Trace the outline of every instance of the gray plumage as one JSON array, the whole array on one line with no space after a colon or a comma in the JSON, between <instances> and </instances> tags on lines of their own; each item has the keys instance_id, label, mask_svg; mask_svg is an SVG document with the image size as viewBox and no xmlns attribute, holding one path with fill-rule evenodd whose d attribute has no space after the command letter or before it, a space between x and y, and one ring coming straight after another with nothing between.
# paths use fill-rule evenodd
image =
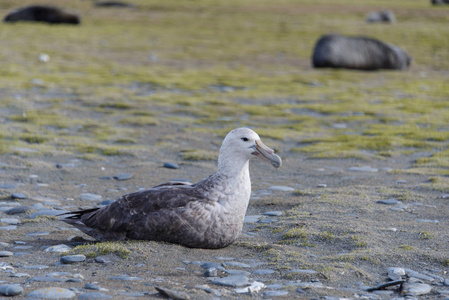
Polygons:
<instances>
[{"instance_id":1,"label":"gray plumage","mask_svg":"<svg viewBox=\"0 0 449 300\"><path fill-rule=\"evenodd\" d=\"M72 225L99 241L116 240L149 240L169 242L197 248L219 248L227 246L235 241L241 232L244 218L249 201L251 190L248 163L250 158L255 155L269 162L276 168L281 167L281 159L269 148L264 146L256 132L246 128L239 128L230 132L226 137L220 150L218 172L194 184L183 182L169 182L154 187L148 190L125 195L116 201L105 207L79 211L71 212L62 221Z\"/></svg>"}]
</instances>

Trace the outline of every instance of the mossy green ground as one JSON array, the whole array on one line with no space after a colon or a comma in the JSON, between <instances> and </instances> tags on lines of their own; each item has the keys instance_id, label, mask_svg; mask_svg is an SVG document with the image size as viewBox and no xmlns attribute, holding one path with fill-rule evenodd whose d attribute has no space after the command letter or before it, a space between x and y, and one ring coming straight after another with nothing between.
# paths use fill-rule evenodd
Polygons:
<instances>
[{"instance_id":1,"label":"mossy green ground","mask_svg":"<svg viewBox=\"0 0 449 300\"><path fill-rule=\"evenodd\" d=\"M444 212L447 202L440 194L449 192L449 129L449 26L449 7L433 7L423 0L371 0L357 3L347 0L289 0L173 1L129 0L139 8L123 9L92 8L92 1L46 1L80 14L81 26L34 24L1 24L0 79L0 162L8 162L3 173L8 180L35 184L28 176L33 171L49 186L45 191L30 184L29 193L60 199L83 207L94 205L77 200L79 183L88 183L90 190L112 198L174 177L198 179L216 170L215 161L222 138L232 128L246 125L256 129L266 144L275 149L284 158L284 167L275 173L268 167L252 175L255 191L277 184L295 186L296 193L264 196L251 203L250 214L274 208L286 211L277 224L255 227L261 238L255 241L247 238L221 252L220 256L258 256L271 262L278 275L295 268L315 268L325 278L340 282L346 276L369 282L380 279L385 266L410 263L418 268L423 261L437 268L448 265ZM331 32L352 35L368 35L403 48L414 58L410 70L366 72L345 70L314 70L310 62L314 44L321 35ZM152 242L150 249L159 249L159 274L173 276L163 266L178 267L176 258L167 263L164 251L175 251L179 258L211 259L219 254ZM405 203L423 202L419 217L442 220L439 227L426 223L416 228L414 205L400 213L375 205L374 201L393 197ZM391 8L397 19L396 24L366 24L364 18L369 11ZM93 255L131 249L130 258L142 259L141 253L128 245L106 244L105 249L82 248ZM99 180L107 172L117 172L133 170L135 178L122 184ZM354 164L379 166L389 171L359 175L347 174L345 168ZM177 173L160 168L162 159L182 162ZM55 171L55 163L81 161L82 167ZM7 0L0 4L1 15L18 6L17 1ZM51 219L41 219L40 225L60 223ZM49 62L41 62L38 57L44 53L50 56ZM22 230L32 230L33 222L24 222ZM286 279L301 279L301 275L293 274ZM329 188L317 188L318 183L326 183ZM68 238L59 232L58 239ZM394 225L399 233L390 230Z\"/></svg>"},{"instance_id":2,"label":"mossy green ground","mask_svg":"<svg viewBox=\"0 0 449 300\"><path fill-rule=\"evenodd\" d=\"M138 9L91 9L90 1L78 2L62 1L57 4L82 15L82 26L51 26L44 24L4 24L0 28L0 37L5 43L1 56L3 88L10 93L2 96L3 117L9 125L2 128L0 134L9 146L2 145L1 152L8 153L13 145L29 144L33 148L61 150L61 143L74 152L85 153L84 142L74 138L80 135L102 155L120 154L134 151L134 145L120 145L121 151L104 149L132 134L135 140L149 127L166 126L179 126L189 134L199 129L223 134L230 128L247 125L258 128L261 134L276 139L297 142L293 149L312 157L353 157L390 156L417 151L431 151L434 155L418 162L416 166L443 167L446 174L447 156L437 154L445 150L449 134L446 126L449 120L447 76L449 49L447 22L449 18L446 9L432 7L421 1L389 1L388 6L396 13L398 22L393 25L364 23L365 13L383 5L376 0L347 8L347 1L314 2L280 1L247 1L204 1L185 2L175 1L137 1ZM315 70L310 67L311 50L319 36L331 31L351 35L365 34L402 47L414 58L409 71L364 72L341 70ZM11 1L2 4L4 14L17 3ZM50 62L39 62L41 52L50 55Z\"/></svg>"}]
</instances>

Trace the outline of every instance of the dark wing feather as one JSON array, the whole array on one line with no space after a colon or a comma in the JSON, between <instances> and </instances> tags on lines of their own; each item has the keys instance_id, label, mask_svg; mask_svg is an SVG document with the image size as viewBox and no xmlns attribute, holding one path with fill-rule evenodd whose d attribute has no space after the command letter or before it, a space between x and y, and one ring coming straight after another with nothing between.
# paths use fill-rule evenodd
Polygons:
<instances>
[{"instance_id":1,"label":"dark wing feather","mask_svg":"<svg viewBox=\"0 0 449 300\"><path fill-rule=\"evenodd\" d=\"M162 234L161 230L165 230L161 219L166 215L174 215L169 212L179 209L187 208L194 203L202 202L207 200L204 196L204 190L193 185L176 182L163 184L150 189L125 195L109 205L101 208L97 208L67 213L68 217L62 220L76 227L99 240L120 239L125 239L130 238L130 234L134 239L156 239L158 235ZM162 226L157 225L156 227L142 234L151 236L141 236L135 232L142 232L144 227L151 227L152 219L156 225L156 219ZM166 218L168 222L170 218Z\"/></svg>"}]
</instances>

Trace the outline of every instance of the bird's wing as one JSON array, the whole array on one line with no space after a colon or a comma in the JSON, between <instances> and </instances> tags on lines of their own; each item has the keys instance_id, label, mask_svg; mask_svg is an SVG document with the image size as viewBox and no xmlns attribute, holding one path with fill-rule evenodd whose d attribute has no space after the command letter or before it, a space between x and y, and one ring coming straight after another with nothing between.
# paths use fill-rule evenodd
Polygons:
<instances>
[{"instance_id":1,"label":"bird's wing","mask_svg":"<svg viewBox=\"0 0 449 300\"><path fill-rule=\"evenodd\" d=\"M116 201L107 206L94 211L90 211L86 214L82 214L79 218L86 226L92 227L107 231L125 231L150 215L156 215L168 211L180 208L186 208L199 202L203 202L208 201L204 195L202 189L194 188L194 185L184 185L176 186L170 185L168 186L158 186L147 190L124 195Z\"/></svg>"}]
</instances>

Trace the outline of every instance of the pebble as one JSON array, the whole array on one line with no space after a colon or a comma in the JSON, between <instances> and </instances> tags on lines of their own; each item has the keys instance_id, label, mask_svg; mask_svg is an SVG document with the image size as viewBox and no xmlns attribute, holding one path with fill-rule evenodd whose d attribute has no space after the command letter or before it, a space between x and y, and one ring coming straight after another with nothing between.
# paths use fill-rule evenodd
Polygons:
<instances>
[{"instance_id":1,"label":"pebble","mask_svg":"<svg viewBox=\"0 0 449 300\"><path fill-rule=\"evenodd\" d=\"M101 288L101 287L95 284L91 283L86 283L84 287L86 289L97 290L98 292Z\"/></svg>"},{"instance_id":2,"label":"pebble","mask_svg":"<svg viewBox=\"0 0 449 300\"><path fill-rule=\"evenodd\" d=\"M205 271L204 276L207 277L216 277L218 276L218 272L216 268L212 267L210 268L209 268Z\"/></svg>"},{"instance_id":3,"label":"pebble","mask_svg":"<svg viewBox=\"0 0 449 300\"><path fill-rule=\"evenodd\" d=\"M249 280L247 276L237 275L232 275L227 277L216 279L211 280L212 283L219 285L234 287L241 287L249 284Z\"/></svg>"},{"instance_id":4,"label":"pebble","mask_svg":"<svg viewBox=\"0 0 449 300\"><path fill-rule=\"evenodd\" d=\"M438 224L439 222L438 220L434 220L420 219L416 219L416 222L425 223L433 223Z\"/></svg>"},{"instance_id":5,"label":"pebble","mask_svg":"<svg viewBox=\"0 0 449 300\"><path fill-rule=\"evenodd\" d=\"M62 253L70 251L71 249L70 247L64 244L60 244L60 245L51 246L45 249L44 248L44 252L58 253Z\"/></svg>"},{"instance_id":6,"label":"pebble","mask_svg":"<svg viewBox=\"0 0 449 300\"><path fill-rule=\"evenodd\" d=\"M109 277L109 279L123 281L140 281L144 279L140 277L134 277L126 275L120 275L118 276L113 276Z\"/></svg>"},{"instance_id":7,"label":"pebble","mask_svg":"<svg viewBox=\"0 0 449 300\"><path fill-rule=\"evenodd\" d=\"M78 295L78 299L80 300L99 299L112 299L113 297L109 295L103 293L95 292L86 292Z\"/></svg>"},{"instance_id":8,"label":"pebble","mask_svg":"<svg viewBox=\"0 0 449 300\"><path fill-rule=\"evenodd\" d=\"M40 270L48 268L48 266L44 265L32 265L28 266L23 266L24 269L35 269Z\"/></svg>"},{"instance_id":9,"label":"pebble","mask_svg":"<svg viewBox=\"0 0 449 300\"><path fill-rule=\"evenodd\" d=\"M202 290L208 293L211 293L218 297L222 296L221 295L220 291L219 291L215 289L213 289L207 285L195 285L194 288Z\"/></svg>"},{"instance_id":10,"label":"pebble","mask_svg":"<svg viewBox=\"0 0 449 300\"><path fill-rule=\"evenodd\" d=\"M35 282L62 282L66 281L60 278L56 278L48 276L36 276L34 277L30 277L32 278L28 279L26 283Z\"/></svg>"},{"instance_id":11,"label":"pebble","mask_svg":"<svg viewBox=\"0 0 449 300\"><path fill-rule=\"evenodd\" d=\"M41 231L37 232L31 232L26 234L26 236L34 237L41 236L45 236L51 234L48 232L44 232Z\"/></svg>"},{"instance_id":12,"label":"pebble","mask_svg":"<svg viewBox=\"0 0 449 300\"><path fill-rule=\"evenodd\" d=\"M267 291L263 293L263 297L269 298L270 297L278 297L288 295L288 291L276 290L274 291Z\"/></svg>"},{"instance_id":13,"label":"pebble","mask_svg":"<svg viewBox=\"0 0 449 300\"><path fill-rule=\"evenodd\" d=\"M258 275L269 275L274 273L275 271L271 269L258 269L253 272L253 274Z\"/></svg>"},{"instance_id":14,"label":"pebble","mask_svg":"<svg viewBox=\"0 0 449 300\"><path fill-rule=\"evenodd\" d=\"M393 267L389 267L388 269L387 267L387 272L388 278L392 280L392 281L401 280L403 275L404 276L406 275L405 270L402 268Z\"/></svg>"},{"instance_id":15,"label":"pebble","mask_svg":"<svg viewBox=\"0 0 449 300\"><path fill-rule=\"evenodd\" d=\"M109 263L115 262L120 260L117 256L110 254L108 255L104 255L98 256L95 258L95 262L100 263L108 264Z\"/></svg>"},{"instance_id":16,"label":"pebble","mask_svg":"<svg viewBox=\"0 0 449 300\"><path fill-rule=\"evenodd\" d=\"M185 299L190 299L190 297L187 293L180 291L175 290L161 287L155 287L156 290L162 295L169 298L174 299L184 300Z\"/></svg>"},{"instance_id":17,"label":"pebble","mask_svg":"<svg viewBox=\"0 0 449 300\"><path fill-rule=\"evenodd\" d=\"M102 200L102 196L100 195L95 194L91 193L82 193L80 194L80 198L81 200L92 201L98 201Z\"/></svg>"},{"instance_id":18,"label":"pebble","mask_svg":"<svg viewBox=\"0 0 449 300\"><path fill-rule=\"evenodd\" d=\"M30 215L31 220L32 219L35 219L36 217L43 216L57 216L61 214L67 213L69 211L62 210L44 209L39 211L38 211Z\"/></svg>"},{"instance_id":19,"label":"pebble","mask_svg":"<svg viewBox=\"0 0 449 300\"><path fill-rule=\"evenodd\" d=\"M7 226L0 226L0 230L7 230L5 231L13 230L17 229L17 226L15 225L9 225Z\"/></svg>"},{"instance_id":20,"label":"pebble","mask_svg":"<svg viewBox=\"0 0 449 300\"><path fill-rule=\"evenodd\" d=\"M228 269L227 268L224 272L231 275L238 275L247 276L251 275L251 273L243 270Z\"/></svg>"},{"instance_id":21,"label":"pebble","mask_svg":"<svg viewBox=\"0 0 449 300\"><path fill-rule=\"evenodd\" d=\"M0 257L8 257L13 256L13 252L7 251L0 251Z\"/></svg>"},{"instance_id":22,"label":"pebble","mask_svg":"<svg viewBox=\"0 0 449 300\"><path fill-rule=\"evenodd\" d=\"M402 202L393 198L389 199L376 201L376 203L387 205L395 205L402 204Z\"/></svg>"},{"instance_id":23,"label":"pebble","mask_svg":"<svg viewBox=\"0 0 449 300\"><path fill-rule=\"evenodd\" d=\"M247 264L233 261L228 261L230 262L225 262L224 261L223 266L228 267L228 266L231 267L249 268L251 267Z\"/></svg>"},{"instance_id":24,"label":"pebble","mask_svg":"<svg viewBox=\"0 0 449 300\"><path fill-rule=\"evenodd\" d=\"M36 290L35 290L27 294L25 297L32 298L36 298L55 299L65 299L72 298L76 296L74 292L64 288L56 287L45 287L47 288L43 288Z\"/></svg>"},{"instance_id":25,"label":"pebble","mask_svg":"<svg viewBox=\"0 0 449 300\"><path fill-rule=\"evenodd\" d=\"M125 292L123 293L119 293L119 295L127 296L129 298L127 299L132 299L138 297L143 297L148 295L148 292Z\"/></svg>"},{"instance_id":26,"label":"pebble","mask_svg":"<svg viewBox=\"0 0 449 300\"><path fill-rule=\"evenodd\" d=\"M430 285L422 283L405 283L403 286L402 294L406 296L417 296L426 294L430 293L430 292L432 288Z\"/></svg>"},{"instance_id":27,"label":"pebble","mask_svg":"<svg viewBox=\"0 0 449 300\"><path fill-rule=\"evenodd\" d=\"M28 198L25 194L21 193L12 193L11 196L12 199L26 199Z\"/></svg>"},{"instance_id":28,"label":"pebble","mask_svg":"<svg viewBox=\"0 0 449 300\"><path fill-rule=\"evenodd\" d=\"M21 206L14 207L9 209L4 212L9 215L10 215L26 213L32 210L32 207L27 205L19 205Z\"/></svg>"},{"instance_id":29,"label":"pebble","mask_svg":"<svg viewBox=\"0 0 449 300\"><path fill-rule=\"evenodd\" d=\"M371 173L378 172L378 170L377 168L373 168L369 166L358 166L354 167L350 167L346 169L349 171L358 172L369 172Z\"/></svg>"},{"instance_id":30,"label":"pebble","mask_svg":"<svg viewBox=\"0 0 449 300\"><path fill-rule=\"evenodd\" d=\"M173 169L178 169L179 167L179 165L175 163L167 162L166 161L163 165L164 168Z\"/></svg>"},{"instance_id":31,"label":"pebble","mask_svg":"<svg viewBox=\"0 0 449 300\"><path fill-rule=\"evenodd\" d=\"M0 285L0 295L5 296L15 296L19 295L23 293L23 289L20 285L16 284L3 284L5 285Z\"/></svg>"},{"instance_id":32,"label":"pebble","mask_svg":"<svg viewBox=\"0 0 449 300\"><path fill-rule=\"evenodd\" d=\"M224 269L220 263L212 262L203 262L205 263L201 263L200 266L205 269L216 268L214 269L220 270L224 270Z\"/></svg>"},{"instance_id":33,"label":"pebble","mask_svg":"<svg viewBox=\"0 0 449 300\"><path fill-rule=\"evenodd\" d=\"M130 179L134 176L133 175L129 173L122 173L120 174L114 175L113 178L117 180L122 181Z\"/></svg>"},{"instance_id":34,"label":"pebble","mask_svg":"<svg viewBox=\"0 0 449 300\"><path fill-rule=\"evenodd\" d=\"M317 271L305 269L293 269L288 271L287 270L286 274L294 273L311 274L316 274L317 272Z\"/></svg>"},{"instance_id":35,"label":"pebble","mask_svg":"<svg viewBox=\"0 0 449 300\"><path fill-rule=\"evenodd\" d=\"M20 205L15 207L9 208L4 212L8 215L10 215L23 214L28 212L32 210L32 207L27 205Z\"/></svg>"},{"instance_id":36,"label":"pebble","mask_svg":"<svg viewBox=\"0 0 449 300\"><path fill-rule=\"evenodd\" d=\"M291 187L285 186L270 186L268 189L276 191L280 191L287 192L295 191L295 189Z\"/></svg>"},{"instance_id":37,"label":"pebble","mask_svg":"<svg viewBox=\"0 0 449 300\"><path fill-rule=\"evenodd\" d=\"M253 216L247 215L244 219L244 223L255 223L259 221L259 219L263 216L261 215L251 215Z\"/></svg>"},{"instance_id":38,"label":"pebble","mask_svg":"<svg viewBox=\"0 0 449 300\"><path fill-rule=\"evenodd\" d=\"M15 184L9 183L0 183L0 189L13 189L17 186Z\"/></svg>"},{"instance_id":39,"label":"pebble","mask_svg":"<svg viewBox=\"0 0 449 300\"><path fill-rule=\"evenodd\" d=\"M434 278L431 277L420 273L409 269L404 268L405 271L407 276L416 278L421 280L430 281L430 282L434 281Z\"/></svg>"},{"instance_id":40,"label":"pebble","mask_svg":"<svg viewBox=\"0 0 449 300\"><path fill-rule=\"evenodd\" d=\"M264 212L263 215L268 216L282 216L283 214L283 212L281 211L271 211L267 212Z\"/></svg>"},{"instance_id":41,"label":"pebble","mask_svg":"<svg viewBox=\"0 0 449 300\"><path fill-rule=\"evenodd\" d=\"M2 223L12 225L16 225L22 222L18 219L12 218L2 218L1 220L0 218L0 223Z\"/></svg>"},{"instance_id":42,"label":"pebble","mask_svg":"<svg viewBox=\"0 0 449 300\"><path fill-rule=\"evenodd\" d=\"M15 273L10 276L12 277L20 278L25 277L30 277L30 275L26 273Z\"/></svg>"},{"instance_id":43,"label":"pebble","mask_svg":"<svg viewBox=\"0 0 449 300\"><path fill-rule=\"evenodd\" d=\"M75 263L82 262L86 260L86 256L81 254L77 254L79 255L72 255L62 256L61 259L60 259L62 263L66 264L70 264Z\"/></svg>"},{"instance_id":44,"label":"pebble","mask_svg":"<svg viewBox=\"0 0 449 300\"><path fill-rule=\"evenodd\" d=\"M256 293L265 288L265 284L255 281L253 282L252 282L250 286L242 288L234 289L235 292L241 294L245 293L246 294L251 294Z\"/></svg>"}]
</instances>

